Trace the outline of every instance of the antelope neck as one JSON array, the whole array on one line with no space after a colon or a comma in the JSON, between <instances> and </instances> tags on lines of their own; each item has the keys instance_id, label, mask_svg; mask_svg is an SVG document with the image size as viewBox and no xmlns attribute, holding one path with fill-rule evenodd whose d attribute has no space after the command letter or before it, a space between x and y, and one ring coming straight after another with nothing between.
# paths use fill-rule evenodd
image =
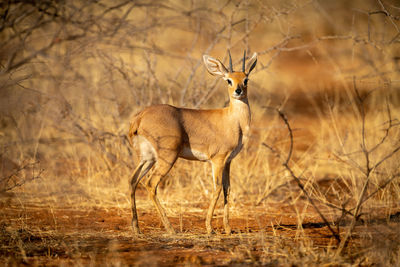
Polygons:
<instances>
[{"instance_id":1,"label":"antelope neck","mask_svg":"<svg viewBox=\"0 0 400 267\"><path fill-rule=\"evenodd\" d=\"M250 107L248 102L248 98L247 97L243 99L236 99L230 98L230 103L228 109L229 114L234 118L237 119L240 123L241 128L249 127L251 119L251 114Z\"/></svg>"}]
</instances>

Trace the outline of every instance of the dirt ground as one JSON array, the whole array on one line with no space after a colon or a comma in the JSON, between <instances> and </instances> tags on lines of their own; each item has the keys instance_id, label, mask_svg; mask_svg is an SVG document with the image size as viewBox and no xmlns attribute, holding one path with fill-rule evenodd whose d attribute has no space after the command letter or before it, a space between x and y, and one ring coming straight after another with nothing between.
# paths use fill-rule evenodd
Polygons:
<instances>
[{"instance_id":1,"label":"dirt ground","mask_svg":"<svg viewBox=\"0 0 400 267\"><path fill-rule=\"evenodd\" d=\"M140 226L144 234L134 239L130 226L130 208L87 207L78 208L52 204L48 206L18 201L14 194L1 195L0 228L0 261L2 265L15 265L26 264L40 266L81 265L139 265L143 266L202 265L227 265L280 264L279 258L293 255L289 250L295 250L296 246L303 246L306 254L326 252L335 246L335 240L327 228L310 208L301 225L298 225L296 213L291 205L273 204L263 206L243 208L239 213L234 212L231 217L231 225L235 232L230 235L223 234L222 217L217 214L213 222L217 233L210 236L205 233L205 212L187 212L177 217L170 217L171 223L177 231L177 235L166 235L155 210L139 210ZM380 231L390 232L400 228L400 212L394 211L391 215L375 219L371 222L375 227L367 229L361 225L358 227L351 244L352 248L359 247L365 237ZM350 261L357 262L357 254L350 254ZM340 229L345 230L345 222ZM294 258L303 256L296 254Z\"/></svg>"}]
</instances>

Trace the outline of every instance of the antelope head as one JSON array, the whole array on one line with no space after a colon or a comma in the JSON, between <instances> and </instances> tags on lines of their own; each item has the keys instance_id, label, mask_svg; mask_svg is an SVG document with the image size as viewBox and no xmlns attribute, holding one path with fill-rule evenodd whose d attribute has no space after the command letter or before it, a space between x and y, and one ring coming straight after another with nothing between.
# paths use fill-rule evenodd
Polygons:
<instances>
[{"instance_id":1,"label":"antelope head","mask_svg":"<svg viewBox=\"0 0 400 267\"><path fill-rule=\"evenodd\" d=\"M243 56L242 71L234 71L233 68L231 55L228 49L229 59L229 69L226 68L221 61L207 55L203 55L203 59L209 73L213 75L219 76L225 80L228 85L229 95L231 99L235 99L240 100L247 98L247 86L249 79L248 77L250 73L256 65L257 61L257 53L254 53L246 65L246 51Z\"/></svg>"}]
</instances>

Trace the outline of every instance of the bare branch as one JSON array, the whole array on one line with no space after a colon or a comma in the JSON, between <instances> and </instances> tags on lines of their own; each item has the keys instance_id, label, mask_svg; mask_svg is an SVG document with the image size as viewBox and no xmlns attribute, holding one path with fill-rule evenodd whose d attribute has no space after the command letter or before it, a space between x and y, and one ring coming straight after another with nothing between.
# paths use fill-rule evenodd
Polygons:
<instances>
[{"instance_id":1,"label":"bare branch","mask_svg":"<svg viewBox=\"0 0 400 267\"><path fill-rule=\"evenodd\" d=\"M309 202L328 228L331 233L336 240L339 245L341 241L339 234L335 231L333 229L328 221L320 210L315 203L312 197L311 197L298 176L296 176L292 169L289 165L291 158L293 150L294 139L293 138L293 132L291 128L290 124L285 114L281 110L277 109L278 114L285 124L288 130L290 139L290 144L288 153L285 160L282 164L286 169L306 197ZM265 144L262 144L275 153L280 159L280 153L276 152L276 150Z\"/></svg>"},{"instance_id":2,"label":"bare branch","mask_svg":"<svg viewBox=\"0 0 400 267\"><path fill-rule=\"evenodd\" d=\"M34 161L36 162L27 163L21 166L17 169L15 170L9 175L5 177L0 177L0 184L3 186L0 188L0 192L6 192L18 187L20 187L25 184L31 181L41 178L41 174L42 174L44 170L40 169L38 173L35 172L35 169L39 163L39 161ZM28 172L26 171L31 171L32 173L28 178L24 178L19 176L24 172Z\"/></svg>"}]
</instances>

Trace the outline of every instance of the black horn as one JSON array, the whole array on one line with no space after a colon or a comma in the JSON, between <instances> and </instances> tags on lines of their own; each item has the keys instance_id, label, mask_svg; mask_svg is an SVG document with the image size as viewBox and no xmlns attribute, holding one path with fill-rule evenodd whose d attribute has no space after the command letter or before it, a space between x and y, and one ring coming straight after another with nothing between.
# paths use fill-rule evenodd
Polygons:
<instances>
[{"instance_id":1,"label":"black horn","mask_svg":"<svg viewBox=\"0 0 400 267\"><path fill-rule=\"evenodd\" d=\"M228 48L229 60L229 70L232 74L233 72L233 68L231 54L229 49Z\"/></svg>"},{"instance_id":2,"label":"black horn","mask_svg":"<svg viewBox=\"0 0 400 267\"><path fill-rule=\"evenodd\" d=\"M245 72L245 64L246 54L246 50L244 50L243 60L242 71L243 72Z\"/></svg>"}]
</instances>

